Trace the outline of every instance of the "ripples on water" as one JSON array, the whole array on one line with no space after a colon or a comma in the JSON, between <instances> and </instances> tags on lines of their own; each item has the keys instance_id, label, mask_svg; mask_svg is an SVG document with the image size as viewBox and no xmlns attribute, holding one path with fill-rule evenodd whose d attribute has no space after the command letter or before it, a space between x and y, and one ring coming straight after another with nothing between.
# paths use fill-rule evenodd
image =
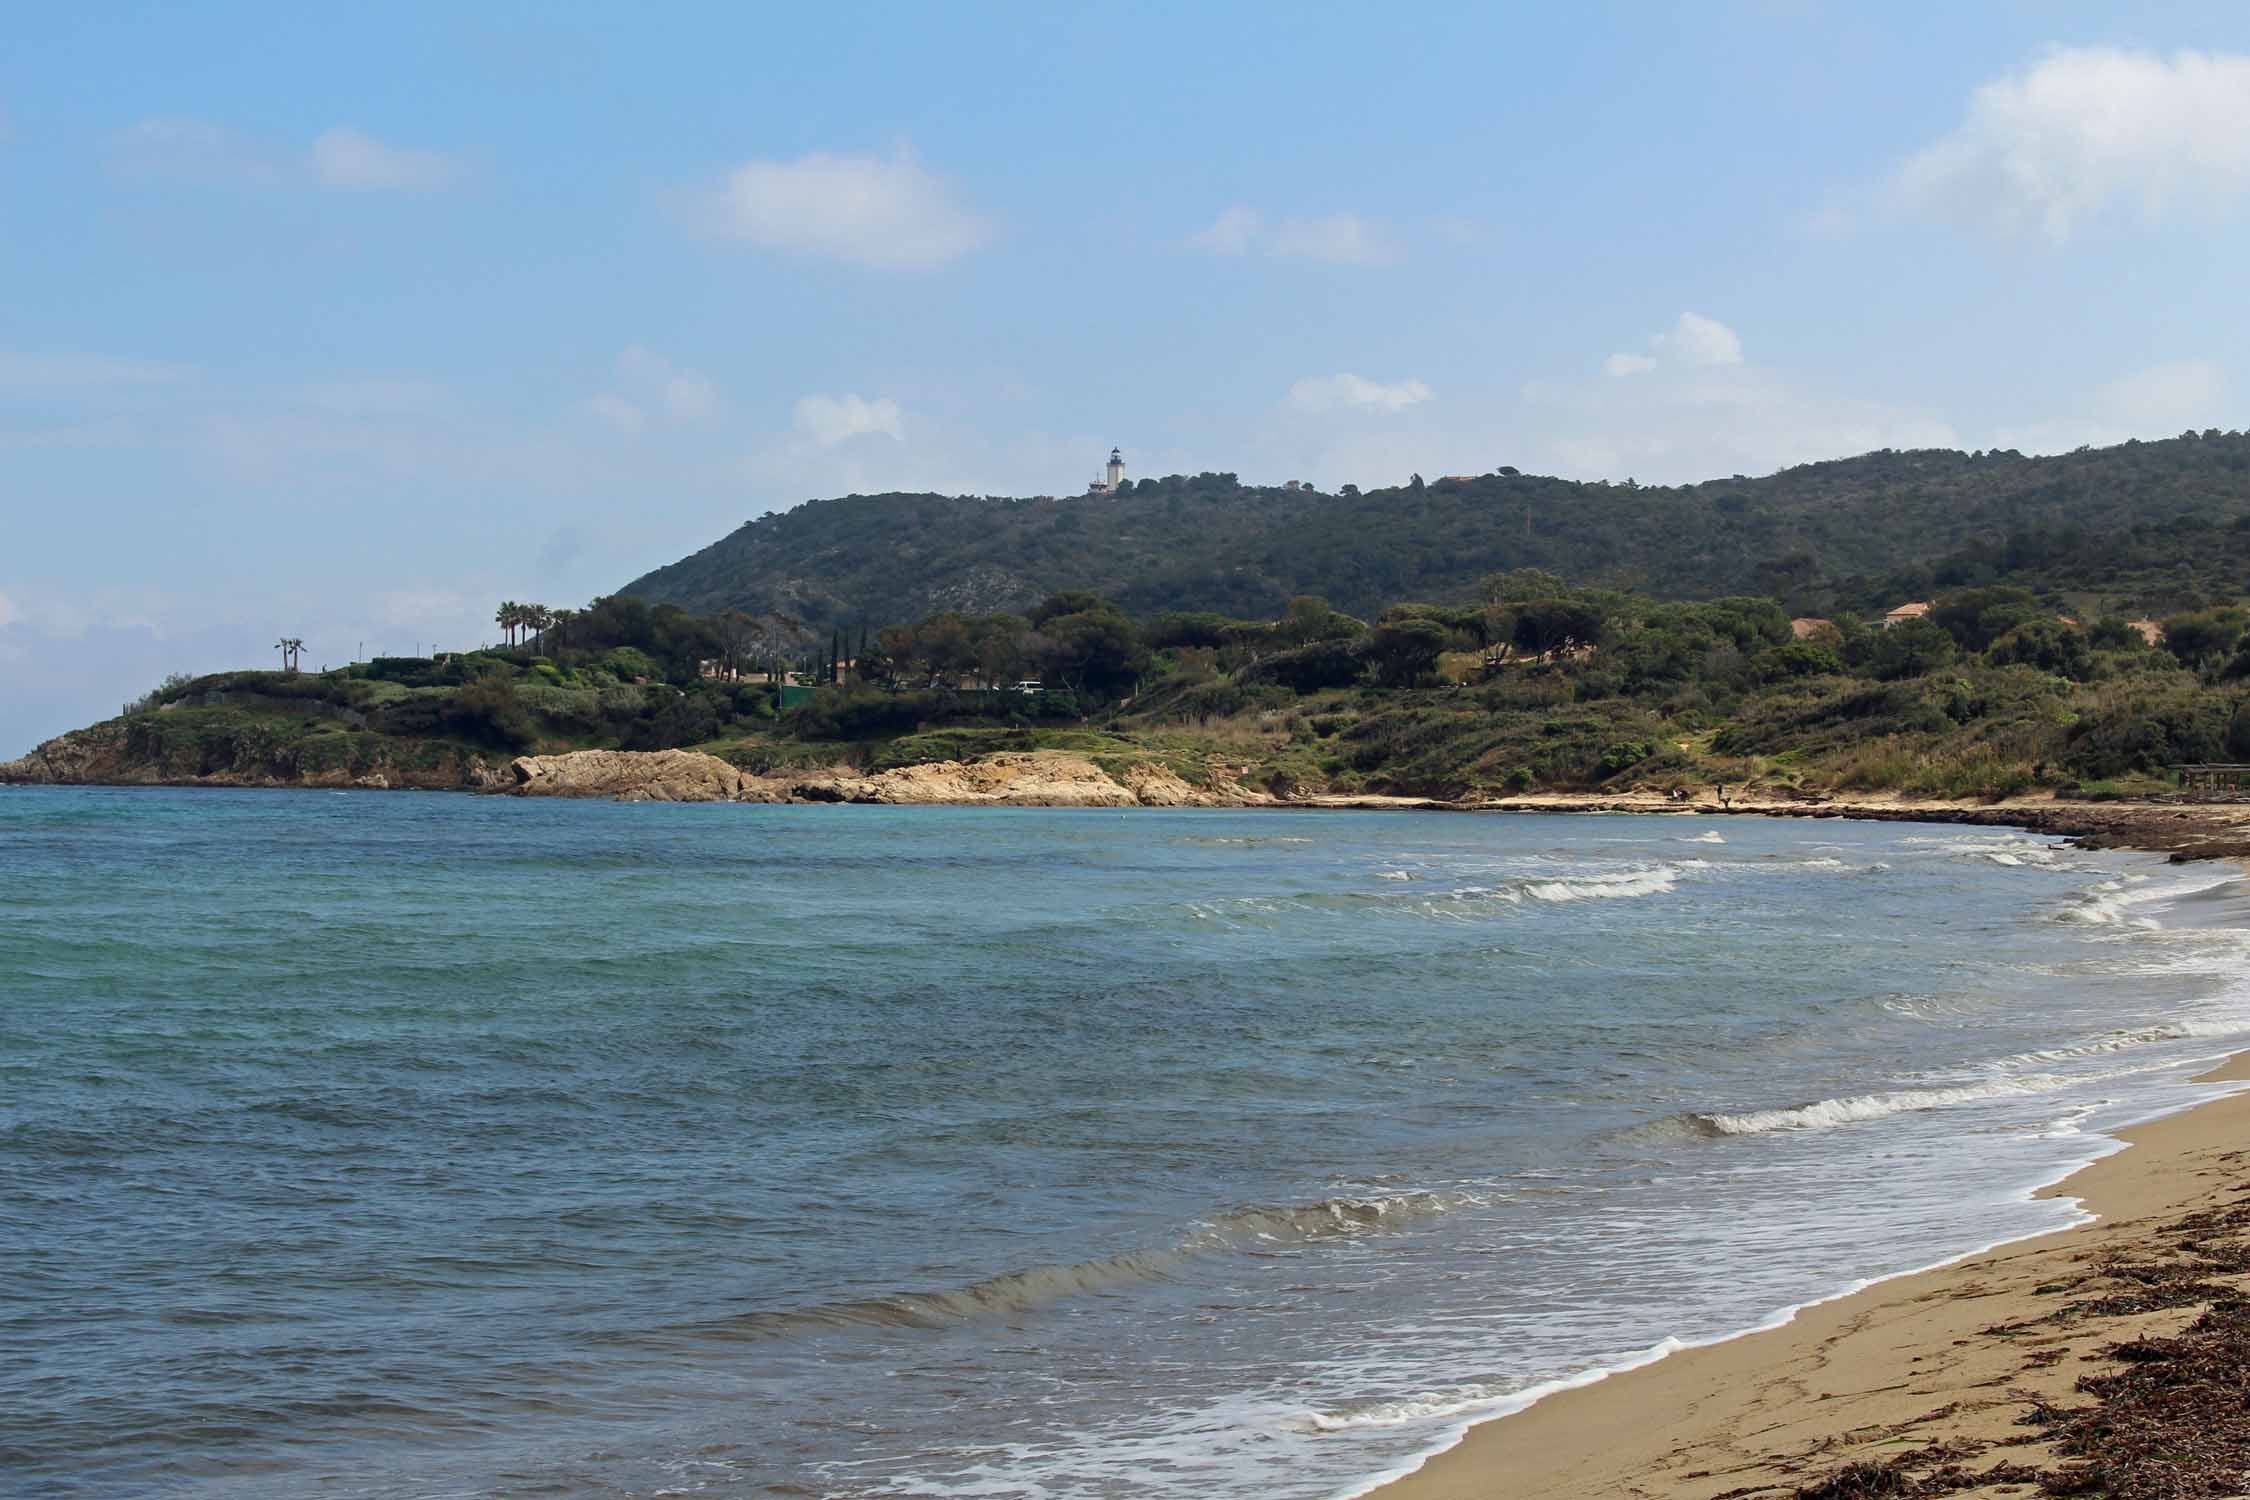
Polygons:
<instances>
[{"instance_id":1,"label":"ripples on water","mask_svg":"<svg viewBox=\"0 0 2250 1500\"><path fill-rule=\"evenodd\" d=\"M2185 1077L2245 1033L2243 892L2234 878L1993 831L1707 819L617 806L414 796L36 790L0 795L0 1480L39 1495L1332 1496L1547 1384L1762 1321L1796 1302L2071 1217L2024 1191L2098 1152L2101 1127L2191 1098Z\"/></svg>"}]
</instances>

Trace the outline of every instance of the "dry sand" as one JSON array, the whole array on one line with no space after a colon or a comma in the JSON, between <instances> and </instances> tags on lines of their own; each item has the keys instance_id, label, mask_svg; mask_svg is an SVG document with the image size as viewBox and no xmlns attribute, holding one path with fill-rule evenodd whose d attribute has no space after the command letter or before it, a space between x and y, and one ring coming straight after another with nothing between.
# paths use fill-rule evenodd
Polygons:
<instances>
[{"instance_id":1,"label":"dry sand","mask_svg":"<svg viewBox=\"0 0 2250 1500\"><path fill-rule=\"evenodd\" d=\"M1602 1496L1702 1500L1724 1496L1901 1495L2035 1496L2041 1489L2033 1474L2077 1461L2050 1441L2054 1428L2021 1423L2036 1408L2088 1408L2078 1379L2123 1368L2106 1352L2131 1339L2175 1335L2195 1322L2209 1299L2143 1311L2136 1305L2178 1298L2147 1295L2151 1265L2195 1272L2199 1285L2250 1289L2241 1246L2250 1229L2250 1094L2234 1094L2123 1132L2129 1145L2044 1192L2079 1199L2099 1220L1875 1286L1802 1312L1785 1326L1683 1353L1545 1399L1525 1410L1472 1428L1459 1445L1375 1494L1379 1500L1602 1500ZM2204 1274L2216 1234L2176 1223L2189 1212L2234 1209L2233 1274ZM2113 1493L2250 1495L2250 1475L2237 1471L2213 1488L2128 1485ZM2228 1389L2234 1431L2212 1434L2222 1447L2250 1441L2250 1392ZM2250 1081L2250 1052L2205 1077L2215 1081ZM1973 1480L2005 1465L2020 1466L2013 1479Z\"/></svg>"}]
</instances>

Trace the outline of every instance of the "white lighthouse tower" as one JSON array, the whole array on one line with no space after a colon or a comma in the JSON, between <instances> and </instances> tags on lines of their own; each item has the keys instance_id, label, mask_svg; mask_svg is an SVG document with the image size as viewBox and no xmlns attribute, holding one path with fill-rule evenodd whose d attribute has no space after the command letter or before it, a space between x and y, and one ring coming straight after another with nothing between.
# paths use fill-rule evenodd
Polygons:
<instances>
[{"instance_id":1,"label":"white lighthouse tower","mask_svg":"<svg viewBox=\"0 0 2250 1500\"><path fill-rule=\"evenodd\" d=\"M1104 492L1114 496L1118 491L1124 478L1124 467L1119 448L1113 447L1104 472Z\"/></svg>"}]
</instances>

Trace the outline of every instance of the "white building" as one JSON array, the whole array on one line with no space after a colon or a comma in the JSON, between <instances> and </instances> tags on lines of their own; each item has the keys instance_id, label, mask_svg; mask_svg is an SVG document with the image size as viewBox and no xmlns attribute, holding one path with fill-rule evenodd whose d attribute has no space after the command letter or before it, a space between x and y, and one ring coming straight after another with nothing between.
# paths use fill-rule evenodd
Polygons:
<instances>
[{"instance_id":1,"label":"white building","mask_svg":"<svg viewBox=\"0 0 2250 1500\"><path fill-rule=\"evenodd\" d=\"M1113 447L1102 477L1089 485L1088 494L1114 496L1122 485L1124 477L1124 467L1119 448Z\"/></svg>"}]
</instances>

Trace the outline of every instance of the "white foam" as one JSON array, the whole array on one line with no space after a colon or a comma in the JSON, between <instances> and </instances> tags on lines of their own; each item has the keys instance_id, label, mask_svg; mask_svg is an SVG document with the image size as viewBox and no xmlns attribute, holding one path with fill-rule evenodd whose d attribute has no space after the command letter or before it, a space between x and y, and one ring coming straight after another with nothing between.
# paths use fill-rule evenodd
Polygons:
<instances>
[{"instance_id":1,"label":"white foam","mask_svg":"<svg viewBox=\"0 0 2250 1500\"><path fill-rule=\"evenodd\" d=\"M1594 899L1619 899L1670 893L1676 889L1678 867L1658 867L1628 872L1600 873L1528 880L1515 888L1523 896L1534 900L1558 903Z\"/></svg>"},{"instance_id":2,"label":"white foam","mask_svg":"<svg viewBox=\"0 0 2250 1500\"><path fill-rule=\"evenodd\" d=\"M1747 1135L1779 1130L1815 1129L1874 1120L1901 1113L1933 1109L2010 1096L2050 1092L2084 1081L2053 1074L2031 1074L1973 1084L1939 1088L1900 1090L1819 1101L1786 1108L1750 1111L1737 1114L1710 1112L1697 1117L1724 1135Z\"/></svg>"},{"instance_id":3,"label":"white foam","mask_svg":"<svg viewBox=\"0 0 2250 1500\"><path fill-rule=\"evenodd\" d=\"M2204 1039L2238 1038L2250 1034L2250 1017L2228 1019L2183 1020L2146 1027L2116 1031L2075 1044L2033 1051L1998 1060L1990 1066L2001 1068L2018 1065L2067 1062L2165 1042Z\"/></svg>"}]
</instances>

